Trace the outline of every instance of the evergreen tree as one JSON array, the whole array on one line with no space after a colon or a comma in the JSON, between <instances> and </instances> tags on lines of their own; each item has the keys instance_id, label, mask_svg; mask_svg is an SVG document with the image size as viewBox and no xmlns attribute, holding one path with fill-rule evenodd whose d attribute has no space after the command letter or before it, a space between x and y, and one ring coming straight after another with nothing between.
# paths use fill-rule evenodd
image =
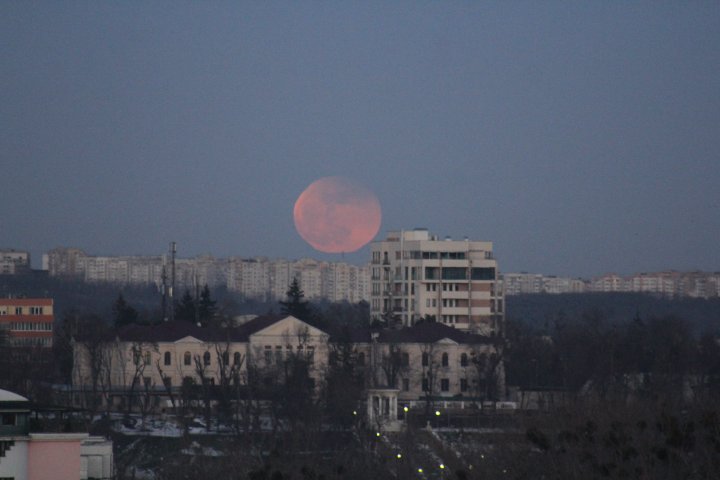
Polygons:
<instances>
[{"instance_id":1,"label":"evergreen tree","mask_svg":"<svg viewBox=\"0 0 720 480\"><path fill-rule=\"evenodd\" d=\"M216 301L212 299L208 285L206 284L200 294L198 310L199 308L199 317L202 324L205 325L212 323L217 313Z\"/></svg>"},{"instance_id":2,"label":"evergreen tree","mask_svg":"<svg viewBox=\"0 0 720 480\"><path fill-rule=\"evenodd\" d=\"M117 329L137 322L139 314L135 309L126 302L121 292L118 297L113 306L114 321L114 325Z\"/></svg>"},{"instance_id":3,"label":"evergreen tree","mask_svg":"<svg viewBox=\"0 0 720 480\"><path fill-rule=\"evenodd\" d=\"M175 302L175 320L180 321L195 322L196 310L195 301L191 294L189 290L185 290L185 292L179 302Z\"/></svg>"},{"instance_id":4,"label":"evergreen tree","mask_svg":"<svg viewBox=\"0 0 720 480\"><path fill-rule=\"evenodd\" d=\"M301 320L307 321L310 320L311 312L308 302L304 298L304 292L300 288L296 277L294 278L286 293L287 299L286 301L280 301L281 309L281 313L285 315L290 315Z\"/></svg>"}]
</instances>

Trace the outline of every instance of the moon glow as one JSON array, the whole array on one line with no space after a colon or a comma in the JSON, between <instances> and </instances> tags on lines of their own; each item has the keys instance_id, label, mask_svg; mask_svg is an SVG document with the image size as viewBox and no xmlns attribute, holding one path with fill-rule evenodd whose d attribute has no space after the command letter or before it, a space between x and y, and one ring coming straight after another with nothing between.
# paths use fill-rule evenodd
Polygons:
<instances>
[{"instance_id":1,"label":"moon glow","mask_svg":"<svg viewBox=\"0 0 720 480\"><path fill-rule=\"evenodd\" d=\"M353 252L361 248L373 239L379 230L381 221L381 209L379 201L372 191L343 177L324 177L312 183L303 191L295 202L293 214L296 228L301 237L314 248L324 253L334 253Z\"/></svg>"}]
</instances>

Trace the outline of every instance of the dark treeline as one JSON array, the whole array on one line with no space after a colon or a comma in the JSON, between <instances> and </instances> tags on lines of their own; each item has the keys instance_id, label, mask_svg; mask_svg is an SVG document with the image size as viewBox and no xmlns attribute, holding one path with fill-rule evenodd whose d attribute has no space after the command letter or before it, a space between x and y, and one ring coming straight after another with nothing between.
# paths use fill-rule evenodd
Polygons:
<instances>
[{"instance_id":1,"label":"dark treeline","mask_svg":"<svg viewBox=\"0 0 720 480\"><path fill-rule=\"evenodd\" d=\"M541 328L509 320L507 329L506 366L508 383L528 388L537 387L559 387L576 390L586 386L602 397L611 393L633 392L636 396L644 392L649 395L680 394L691 376L693 384L716 385L720 375L720 347L713 332L694 335L688 323L679 317L667 316L644 318L638 315L629 321L617 323L608 321L598 312L587 312L579 317L557 317L550 326Z\"/></svg>"},{"instance_id":2,"label":"dark treeline","mask_svg":"<svg viewBox=\"0 0 720 480\"><path fill-rule=\"evenodd\" d=\"M626 323L638 315L643 318L659 317L671 315L683 319L696 335L714 329L719 330L718 322L720 315L720 298L706 299L684 297L678 298L671 298L639 293L586 293L584 294L539 294L510 296L506 297L506 310L508 320L521 321L535 328L549 330L558 317L579 318L589 312L598 313L607 323Z\"/></svg>"}]
</instances>

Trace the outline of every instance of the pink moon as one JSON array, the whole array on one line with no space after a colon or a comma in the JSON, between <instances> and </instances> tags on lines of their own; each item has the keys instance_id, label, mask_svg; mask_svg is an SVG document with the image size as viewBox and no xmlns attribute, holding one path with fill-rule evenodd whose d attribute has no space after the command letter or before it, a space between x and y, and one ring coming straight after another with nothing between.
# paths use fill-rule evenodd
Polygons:
<instances>
[{"instance_id":1,"label":"pink moon","mask_svg":"<svg viewBox=\"0 0 720 480\"><path fill-rule=\"evenodd\" d=\"M336 253L353 252L360 249L374 238L379 230L381 222L381 209L379 201L375 194L366 188L343 177L324 177L310 184L300 195L294 205L294 222L299 235L315 249L327 253Z\"/></svg>"}]
</instances>

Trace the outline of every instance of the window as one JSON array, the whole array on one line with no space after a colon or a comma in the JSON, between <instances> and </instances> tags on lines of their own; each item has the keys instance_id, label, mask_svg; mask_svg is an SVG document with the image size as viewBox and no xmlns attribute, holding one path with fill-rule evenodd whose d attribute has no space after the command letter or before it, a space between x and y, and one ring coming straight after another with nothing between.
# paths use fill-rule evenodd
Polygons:
<instances>
[{"instance_id":1,"label":"window","mask_svg":"<svg viewBox=\"0 0 720 480\"><path fill-rule=\"evenodd\" d=\"M241 356L239 352L235 352L233 356L233 364L236 365L240 365L241 363Z\"/></svg>"},{"instance_id":2,"label":"window","mask_svg":"<svg viewBox=\"0 0 720 480\"><path fill-rule=\"evenodd\" d=\"M282 364L283 358L283 351L282 346L276 346L275 351L275 361L278 365Z\"/></svg>"},{"instance_id":3,"label":"window","mask_svg":"<svg viewBox=\"0 0 720 480\"><path fill-rule=\"evenodd\" d=\"M437 280L439 277L438 272L439 268L437 267L425 267L425 279L428 280Z\"/></svg>"},{"instance_id":4,"label":"window","mask_svg":"<svg viewBox=\"0 0 720 480\"><path fill-rule=\"evenodd\" d=\"M465 392L468 390L468 386L467 379L461 379L460 382L460 388L461 392Z\"/></svg>"},{"instance_id":5,"label":"window","mask_svg":"<svg viewBox=\"0 0 720 480\"><path fill-rule=\"evenodd\" d=\"M442 356L442 365L443 367L447 367L449 363L449 358L447 353L443 353Z\"/></svg>"},{"instance_id":6,"label":"window","mask_svg":"<svg viewBox=\"0 0 720 480\"><path fill-rule=\"evenodd\" d=\"M442 280L467 280L467 273L466 268L462 267L443 267L442 270Z\"/></svg>"},{"instance_id":7,"label":"window","mask_svg":"<svg viewBox=\"0 0 720 480\"><path fill-rule=\"evenodd\" d=\"M272 364L272 351L270 346L266 346L264 351L264 355L265 363L269 365Z\"/></svg>"},{"instance_id":8,"label":"window","mask_svg":"<svg viewBox=\"0 0 720 480\"><path fill-rule=\"evenodd\" d=\"M314 346L308 346L307 349L307 358L309 363L314 363L315 357L314 359L315 350Z\"/></svg>"},{"instance_id":9,"label":"window","mask_svg":"<svg viewBox=\"0 0 720 480\"><path fill-rule=\"evenodd\" d=\"M422 354L422 366L428 366L429 364L429 357L428 353L424 352Z\"/></svg>"},{"instance_id":10,"label":"window","mask_svg":"<svg viewBox=\"0 0 720 480\"><path fill-rule=\"evenodd\" d=\"M471 268L471 280L495 280L495 268L489 267L484 268Z\"/></svg>"},{"instance_id":11,"label":"window","mask_svg":"<svg viewBox=\"0 0 720 480\"><path fill-rule=\"evenodd\" d=\"M409 391L409 379L405 378L402 379L403 391Z\"/></svg>"},{"instance_id":12,"label":"window","mask_svg":"<svg viewBox=\"0 0 720 480\"><path fill-rule=\"evenodd\" d=\"M33 315L42 315L43 313L43 307L38 306L36 307L30 307L30 314Z\"/></svg>"},{"instance_id":13,"label":"window","mask_svg":"<svg viewBox=\"0 0 720 480\"><path fill-rule=\"evenodd\" d=\"M22 307L15 307L15 315L22 315Z\"/></svg>"},{"instance_id":14,"label":"window","mask_svg":"<svg viewBox=\"0 0 720 480\"><path fill-rule=\"evenodd\" d=\"M146 365L150 365L151 363L151 352L147 351L145 352L144 353L144 364Z\"/></svg>"},{"instance_id":15,"label":"window","mask_svg":"<svg viewBox=\"0 0 720 480\"><path fill-rule=\"evenodd\" d=\"M5 426L16 425L16 414L14 413L2 413L0 419L0 424Z\"/></svg>"},{"instance_id":16,"label":"window","mask_svg":"<svg viewBox=\"0 0 720 480\"><path fill-rule=\"evenodd\" d=\"M171 365L171 353L169 352L165 352L164 355L164 365L168 366Z\"/></svg>"},{"instance_id":17,"label":"window","mask_svg":"<svg viewBox=\"0 0 720 480\"><path fill-rule=\"evenodd\" d=\"M441 391L446 392L450 391L449 390L449 379L445 378L443 379L441 379Z\"/></svg>"},{"instance_id":18,"label":"window","mask_svg":"<svg viewBox=\"0 0 720 480\"><path fill-rule=\"evenodd\" d=\"M188 366L191 365L191 356L190 352L185 352L184 355L184 365Z\"/></svg>"},{"instance_id":19,"label":"window","mask_svg":"<svg viewBox=\"0 0 720 480\"><path fill-rule=\"evenodd\" d=\"M405 367L409 366L409 354L406 352L402 352L401 357L401 366Z\"/></svg>"},{"instance_id":20,"label":"window","mask_svg":"<svg viewBox=\"0 0 720 480\"><path fill-rule=\"evenodd\" d=\"M429 392L429 381L427 377L424 377L422 381L422 390L425 392Z\"/></svg>"},{"instance_id":21,"label":"window","mask_svg":"<svg viewBox=\"0 0 720 480\"><path fill-rule=\"evenodd\" d=\"M467 367L468 365L468 357L466 353L462 353L460 362L462 367Z\"/></svg>"},{"instance_id":22,"label":"window","mask_svg":"<svg viewBox=\"0 0 720 480\"><path fill-rule=\"evenodd\" d=\"M223 366L225 366L229 365L229 353L227 350L223 352L221 358L222 356L222 362Z\"/></svg>"},{"instance_id":23,"label":"window","mask_svg":"<svg viewBox=\"0 0 720 480\"><path fill-rule=\"evenodd\" d=\"M211 363L211 357L210 352L208 352L206 351L203 355L203 362L205 366L209 366Z\"/></svg>"}]
</instances>

